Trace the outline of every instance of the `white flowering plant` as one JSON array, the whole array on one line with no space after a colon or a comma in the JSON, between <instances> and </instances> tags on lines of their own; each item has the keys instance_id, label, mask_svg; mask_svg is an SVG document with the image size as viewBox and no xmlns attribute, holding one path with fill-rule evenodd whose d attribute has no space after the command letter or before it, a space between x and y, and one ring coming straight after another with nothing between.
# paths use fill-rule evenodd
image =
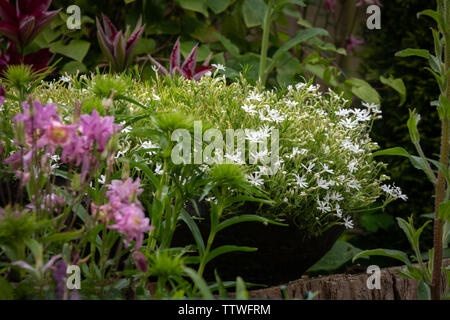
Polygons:
<instances>
[{"instance_id":1,"label":"white flowering plant","mask_svg":"<svg viewBox=\"0 0 450 320\"><path fill-rule=\"evenodd\" d=\"M257 143L270 136L272 130L277 129L279 133L278 163L273 167L259 163L249 164L249 157L256 159L271 156L271 150L246 151L246 155L223 153L223 159L243 166L249 183L267 193L273 204L255 206L255 213L270 219L288 221L311 236L320 234L335 225L343 225L347 228L354 228L353 220L360 211L381 209L395 199L408 199L397 186L388 182L389 178L383 172L385 164L374 160L373 154L379 147L370 137L370 131L373 121L382 117L378 105L363 102L359 107L351 107L350 102L332 91L322 92L319 87L310 83L299 83L281 91L260 90L247 84L245 80L229 84L218 69L195 83L177 77L173 79L157 77L156 82L137 82L123 76L108 76L76 77L68 84L43 87L40 93L43 100L54 97L70 106L77 101L84 101L83 106L95 105L102 111L109 102L116 117L124 127L120 141L120 155L131 160L148 164L156 175L163 173L162 151L161 142L151 138L148 129L154 127L151 118L158 114L173 112L189 115L192 121L201 121L206 128L217 128L225 134L226 129L244 129L246 141ZM197 166L203 174L212 168L209 164L202 163ZM210 202L214 198L206 197Z\"/></svg>"}]
</instances>

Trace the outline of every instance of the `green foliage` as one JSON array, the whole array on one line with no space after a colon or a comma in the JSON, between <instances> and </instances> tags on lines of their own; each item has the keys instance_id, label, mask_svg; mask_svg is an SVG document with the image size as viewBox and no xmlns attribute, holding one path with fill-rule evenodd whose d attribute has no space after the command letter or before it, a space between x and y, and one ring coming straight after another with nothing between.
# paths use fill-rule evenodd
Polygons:
<instances>
[{"instance_id":1,"label":"green foliage","mask_svg":"<svg viewBox=\"0 0 450 320\"><path fill-rule=\"evenodd\" d=\"M362 53L361 71L364 77L374 88L381 85L380 76L388 79L392 76L396 78L401 77L408 92L406 99L402 106L402 97L393 89L379 90L382 103L383 121L374 123L372 134L382 149L403 146L408 150L414 150L406 124L409 118L406 107L416 110L416 114L423 114L420 124L421 143L424 153L430 155L440 147L437 138L440 132L436 114L430 111L430 101L436 100L439 91L432 74L423 68L428 55L427 50L434 49L433 40L430 36L431 19L420 18L420 21L414 18L418 11L435 7L435 1L419 0L403 1L397 0L383 2L383 20L389 22L383 23L382 29L375 31L364 28L363 35L368 45ZM419 215L433 211L433 186L412 166L407 158L382 156L383 161L389 163L388 173L405 192L409 198L407 202L396 202L386 208L386 213L392 216L406 217L412 213ZM357 246L363 247L363 241L372 247L401 248L408 251L409 244L399 236L402 234L397 232L395 223L388 232L382 231L373 235L367 235L354 241ZM424 245L427 249L431 246L432 236L428 231L424 233Z\"/></svg>"}]
</instances>

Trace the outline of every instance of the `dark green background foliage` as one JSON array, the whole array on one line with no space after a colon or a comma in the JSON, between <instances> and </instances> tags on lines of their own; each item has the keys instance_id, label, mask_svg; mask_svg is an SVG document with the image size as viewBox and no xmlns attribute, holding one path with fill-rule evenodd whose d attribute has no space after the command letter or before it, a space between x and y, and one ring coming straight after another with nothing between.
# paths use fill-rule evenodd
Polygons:
<instances>
[{"instance_id":1,"label":"dark green background foliage","mask_svg":"<svg viewBox=\"0 0 450 320\"><path fill-rule=\"evenodd\" d=\"M409 117L408 108L415 109L422 115L422 120L419 124L422 146L427 156L436 158L439 151L440 124L435 107L430 106L430 101L437 100L439 90L431 73L424 69L428 64L425 60L413 57L405 58L398 58L394 56L396 52L409 48L423 48L432 51L434 47L430 29L434 25L431 20L424 17L417 19L417 13L426 9L432 9L436 7L436 1L424 0L392 0L383 2L381 30L369 30L364 27L364 36L368 48L363 52L363 61L361 71L362 77L370 82L376 88L382 87L381 83L377 80L380 75L387 77L391 74L404 80L407 90L407 102L401 107L399 95L393 90L385 88L379 91L382 98L383 119L375 123L372 135L373 139L379 143L382 149L398 146L402 146L412 153L416 152L410 140L406 123ZM405 217L414 214L416 223L422 225L426 220L419 215L433 212L433 188L421 171L413 168L408 159L400 157L383 157L383 161L389 163L388 172L392 179L410 198L407 202L397 201L389 205L385 212L391 216ZM408 249L409 245L395 222L385 230L380 229L377 233L357 239L358 245L364 248L386 247L384 248ZM432 246L432 238L431 225L423 236L424 242L424 250Z\"/></svg>"}]
</instances>

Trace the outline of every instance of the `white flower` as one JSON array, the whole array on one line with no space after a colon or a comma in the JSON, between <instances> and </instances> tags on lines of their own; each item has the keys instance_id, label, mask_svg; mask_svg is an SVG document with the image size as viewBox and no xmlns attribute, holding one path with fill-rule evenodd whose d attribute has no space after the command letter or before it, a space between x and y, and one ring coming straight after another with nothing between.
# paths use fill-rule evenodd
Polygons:
<instances>
[{"instance_id":1,"label":"white flower","mask_svg":"<svg viewBox=\"0 0 450 320\"><path fill-rule=\"evenodd\" d=\"M341 218L343 213L342 209L341 209L339 204L335 204L336 217L337 216L339 218Z\"/></svg>"},{"instance_id":2,"label":"white flower","mask_svg":"<svg viewBox=\"0 0 450 320\"><path fill-rule=\"evenodd\" d=\"M158 149L159 147L159 145L157 144L153 144L153 142L149 140L150 141L146 141L141 144L141 148L144 149Z\"/></svg>"},{"instance_id":3,"label":"white flower","mask_svg":"<svg viewBox=\"0 0 450 320\"><path fill-rule=\"evenodd\" d=\"M301 164L306 170L309 174L310 172L311 174L313 167L314 169L315 163L310 163L307 168L304 164Z\"/></svg>"},{"instance_id":4,"label":"white flower","mask_svg":"<svg viewBox=\"0 0 450 320\"><path fill-rule=\"evenodd\" d=\"M343 218L344 222L344 226L348 229L353 229L354 225L353 226L353 222L350 216L347 216Z\"/></svg>"},{"instance_id":5,"label":"white flower","mask_svg":"<svg viewBox=\"0 0 450 320\"><path fill-rule=\"evenodd\" d=\"M156 164L155 173L157 175L162 175L164 171L162 169L162 165L158 163Z\"/></svg>"},{"instance_id":6,"label":"white flower","mask_svg":"<svg viewBox=\"0 0 450 320\"><path fill-rule=\"evenodd\" d=\"M347 166L350 172L351 173L352 173L357 170L357 166L358 162L356 159L354 159L347 165L349 166Z\"/></svg>"},{"instance_id":7,"label":"white flower","mask_svg":"<svg viewBox=\"0 0 450 320\"><path fill-rule=\"evenodd\" d=\"M297 91L298 90L299 90L305 87L306 87L307 84L305 83L298 83L298 85L297 83L295 87Z\"/></svg>"},{"instance_id":8,"label":"white flower","mask_svg":"<svg viewBox=\"0 0 450 320\"><path fill-rule=\"evenodd\" d=\"M247 99L249 101L254 100L258 101L262 101L262 94L258 94L253 92L252 91Z\"/></svg>"},{"instance_id":9,"label":"white flower","mask_svg":"<svg viewBox=\"0 0 450 320\"><path fill-rule=\"evenodd\" d=\"M357 119L355 120L362 122L366 121L370 121L372 118L370 114L370 111L366 110L354 109L354 112L353 112L356 116Z\"/></svg>"},{"instance_id":10,"label":"white flower","mask_svg":"<svg viewBox=\"0 0 450 320\"><path fill-rule=\"evenodd\" d=\"M252 115L257 113L257 111L255 109L256 106L252 104L248 105L244 104L244 105L240 107L247 113L248 113Z\"/></svg>"},{"instance_id":11,"label":"white flower","mask_svg":"<svg viewBox=\"0 0 450 320\"><path fill-rule=\"evenodd\" d=\"M324 171L331 174L334 174L334 171L332 169L328 169L330 168L326 165L324 164L321 164L323 168Z\"/></svg>"},{"instance_id":12,"label":"white flower","mask_svg":"<svg viewBox=\"0 0 450 320\"><path fill-rule=\"evenodd\" d=\"M360 184L357 180L353 179L349 181L348 180L347 186L348 188L353 189L359 190L361 189L361 185Z\"/></svg>"},{"instance_id":13,"label":"white flower","mask_svg":"<svg viewBox=\"0 0 450 320\"><path fill-rule=\"evenodd\" d=\"M324 201L319 201L321 200L317 199L317 203L318 205L317 209L323 213L326 213L331 212L332 209L328 203Z\"/></svg>"},{"instance_id":14,"label":"white flower","mask_svg":"<svg viewBox=\"0 0 450 320\"><path fill-rule=\"evenodd\" d=\"M244 160L240 151L238 151L233 155L231 155L227 153L224 156L225 158L229 160L233 163L238 164L245 164L245 160Z\"/></svg>"},{"instance_id":15,"label":"white flower","mask_svg":"<svg viewBox=\"0 0 450 320\"><path fill-rule=\"evenodd\" d=\"M308 182L307 184L305 176L300 177L298 174L293 174L296 179L296 182L295 182L300 188L304 188L308 187Z\"/></svg>"},{"instance_id":16,"label":"white flower","mask_svg":"<svg viewBox=\"0 0 450 320\"><path fill-rule=\"evenodd\" d=\"M351 129L357 126L358 125L358 121L356 120L352 120L349 118L344 118L338 123L349 129Z\"/></svg>"},{"instance_id":17,"label":"white flower","mask_svg":"<svg viewBox=\"0 0 450 320\"><path fill-rule=\"evenodd\" d=\"M224 71L226 70L225 66L224 66L221 64L212 64L212 66L216 68L218 70Z\"/></svg>"},{"instance_id":18,"label":"white flower","mask_svg":"<svg viewBox=\"0 0 450 320\"><path fill-rule=\"evenodd\" d=\"M340 193L335 191L333 191L330 196L330 199L336 201L340 201L344 199ZM338 207L338 204L337 205Z\"/></svg>"},{"instance_id":19,"label":"white flower","mask_svg":"<svg viewBox=\"0 0 450 320\"><path fill-rule=\"evenodd\" d=\"M154 100L159 101L161 100L161 98L155 94L152 94Z\"/></svg>"},{"instance_id":20,"label":"white flower","mask_svg":"<svg viewBox=\"0 0 450 320\"><path fill-rule=\"evenodd\" d=\"M389 186L391 185L382 185L381 187L383 191L384 191L388 194L395 199L401 199L405 201L409 198L404 194L402 192L400 188L395 186L396 185Z\"/></svg>"},{"instance_id":21,"label":"white flower","mask_svg":"<svg viewBox=\"0 0 450 320\"><path fill-rule=\"evenodd\" d=\"M335 111L336 116L348 117L347 116L352 112L348 109L341 109L337 111Z\"/></svg>"},{"instance_id":22,"label":"white flower","mask_svg":"<svg viewBox=\"0 0 450 320\"><path fill-rule=\"evenodd\" d=\"M247 179L249 183L255 186L260 186L264 184L264 180L260 178L260 174L259 172L255 172L255 173L248 175L247 174Z\"/></svg>"},{"instance_id":23,"label":"white flower","mask_svg":"<svg viewBox=\"0 0 450 320\"><path fill-rule=\"evenodd\" d=\"M105 184L105 179L106 179L105 175L100 175L100 178L98 178L98 182L101 184Z\"/></svg>"},{"instance_id":24,"label":"white flower","mask_svg":"<svg viewBox=\"0 0 450 320\"><path fill-rule=\"evenodd\" d=\"M298 104L298 102L289 100L287 100L286 103L287 106L290 107L296 107Z\"/></svg>"},{"instance_id":25,"label":"white flower","mask_svg":"<svg viewBox=\"0 0 450 320\"><path fill-rule=\"evenodd\" d=\"M257 152L253 152L250 154L252 162L250 163L252 164L256 163L260 160L264 160L269 154L268 150L266 149L264 149Z\"/></svg>"},{"instance_id":26,"label":"white flower","mask_svg":"<svg viewBox=\"0 0 450 320\"><path fill-rule=\"evenodd\" d=\"M317 184L319 188L325 189L328 190L330 186L330 183L320 177L317 180Z\"/></svg>"},{"instance_id":27,"label":"white flower","mask_svg":"<svg viewBox=\"0 0 450 320\"><path fill-rule=\"evenodd\" d=\"M63 76L60 77L60 79L62 82L66 82L67 83L71 81L72 80L68 77L63 75Z\"/></svg>"}]
</instances>

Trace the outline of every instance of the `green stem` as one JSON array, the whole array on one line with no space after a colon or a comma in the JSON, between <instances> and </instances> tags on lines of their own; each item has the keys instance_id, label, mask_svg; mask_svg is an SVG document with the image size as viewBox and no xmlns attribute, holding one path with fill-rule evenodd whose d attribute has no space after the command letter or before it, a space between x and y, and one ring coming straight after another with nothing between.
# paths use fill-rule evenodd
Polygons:
<instances>
[{"instance_id":1,"label":"green stem","mask_svg":"<svg viewBox=\"0 0 450 320\"><path fill-rule=\"evenodd\" d=\"M269 0L269 1L263 25L263 30L261 50L260 59L259 74L259 78L260 86L264 88L267 77L266 70L265 71L266 66L266 62L268 49L270 30L270 26L273 4L274 6L274 0Z\"/></svg>"}]
</instances>

